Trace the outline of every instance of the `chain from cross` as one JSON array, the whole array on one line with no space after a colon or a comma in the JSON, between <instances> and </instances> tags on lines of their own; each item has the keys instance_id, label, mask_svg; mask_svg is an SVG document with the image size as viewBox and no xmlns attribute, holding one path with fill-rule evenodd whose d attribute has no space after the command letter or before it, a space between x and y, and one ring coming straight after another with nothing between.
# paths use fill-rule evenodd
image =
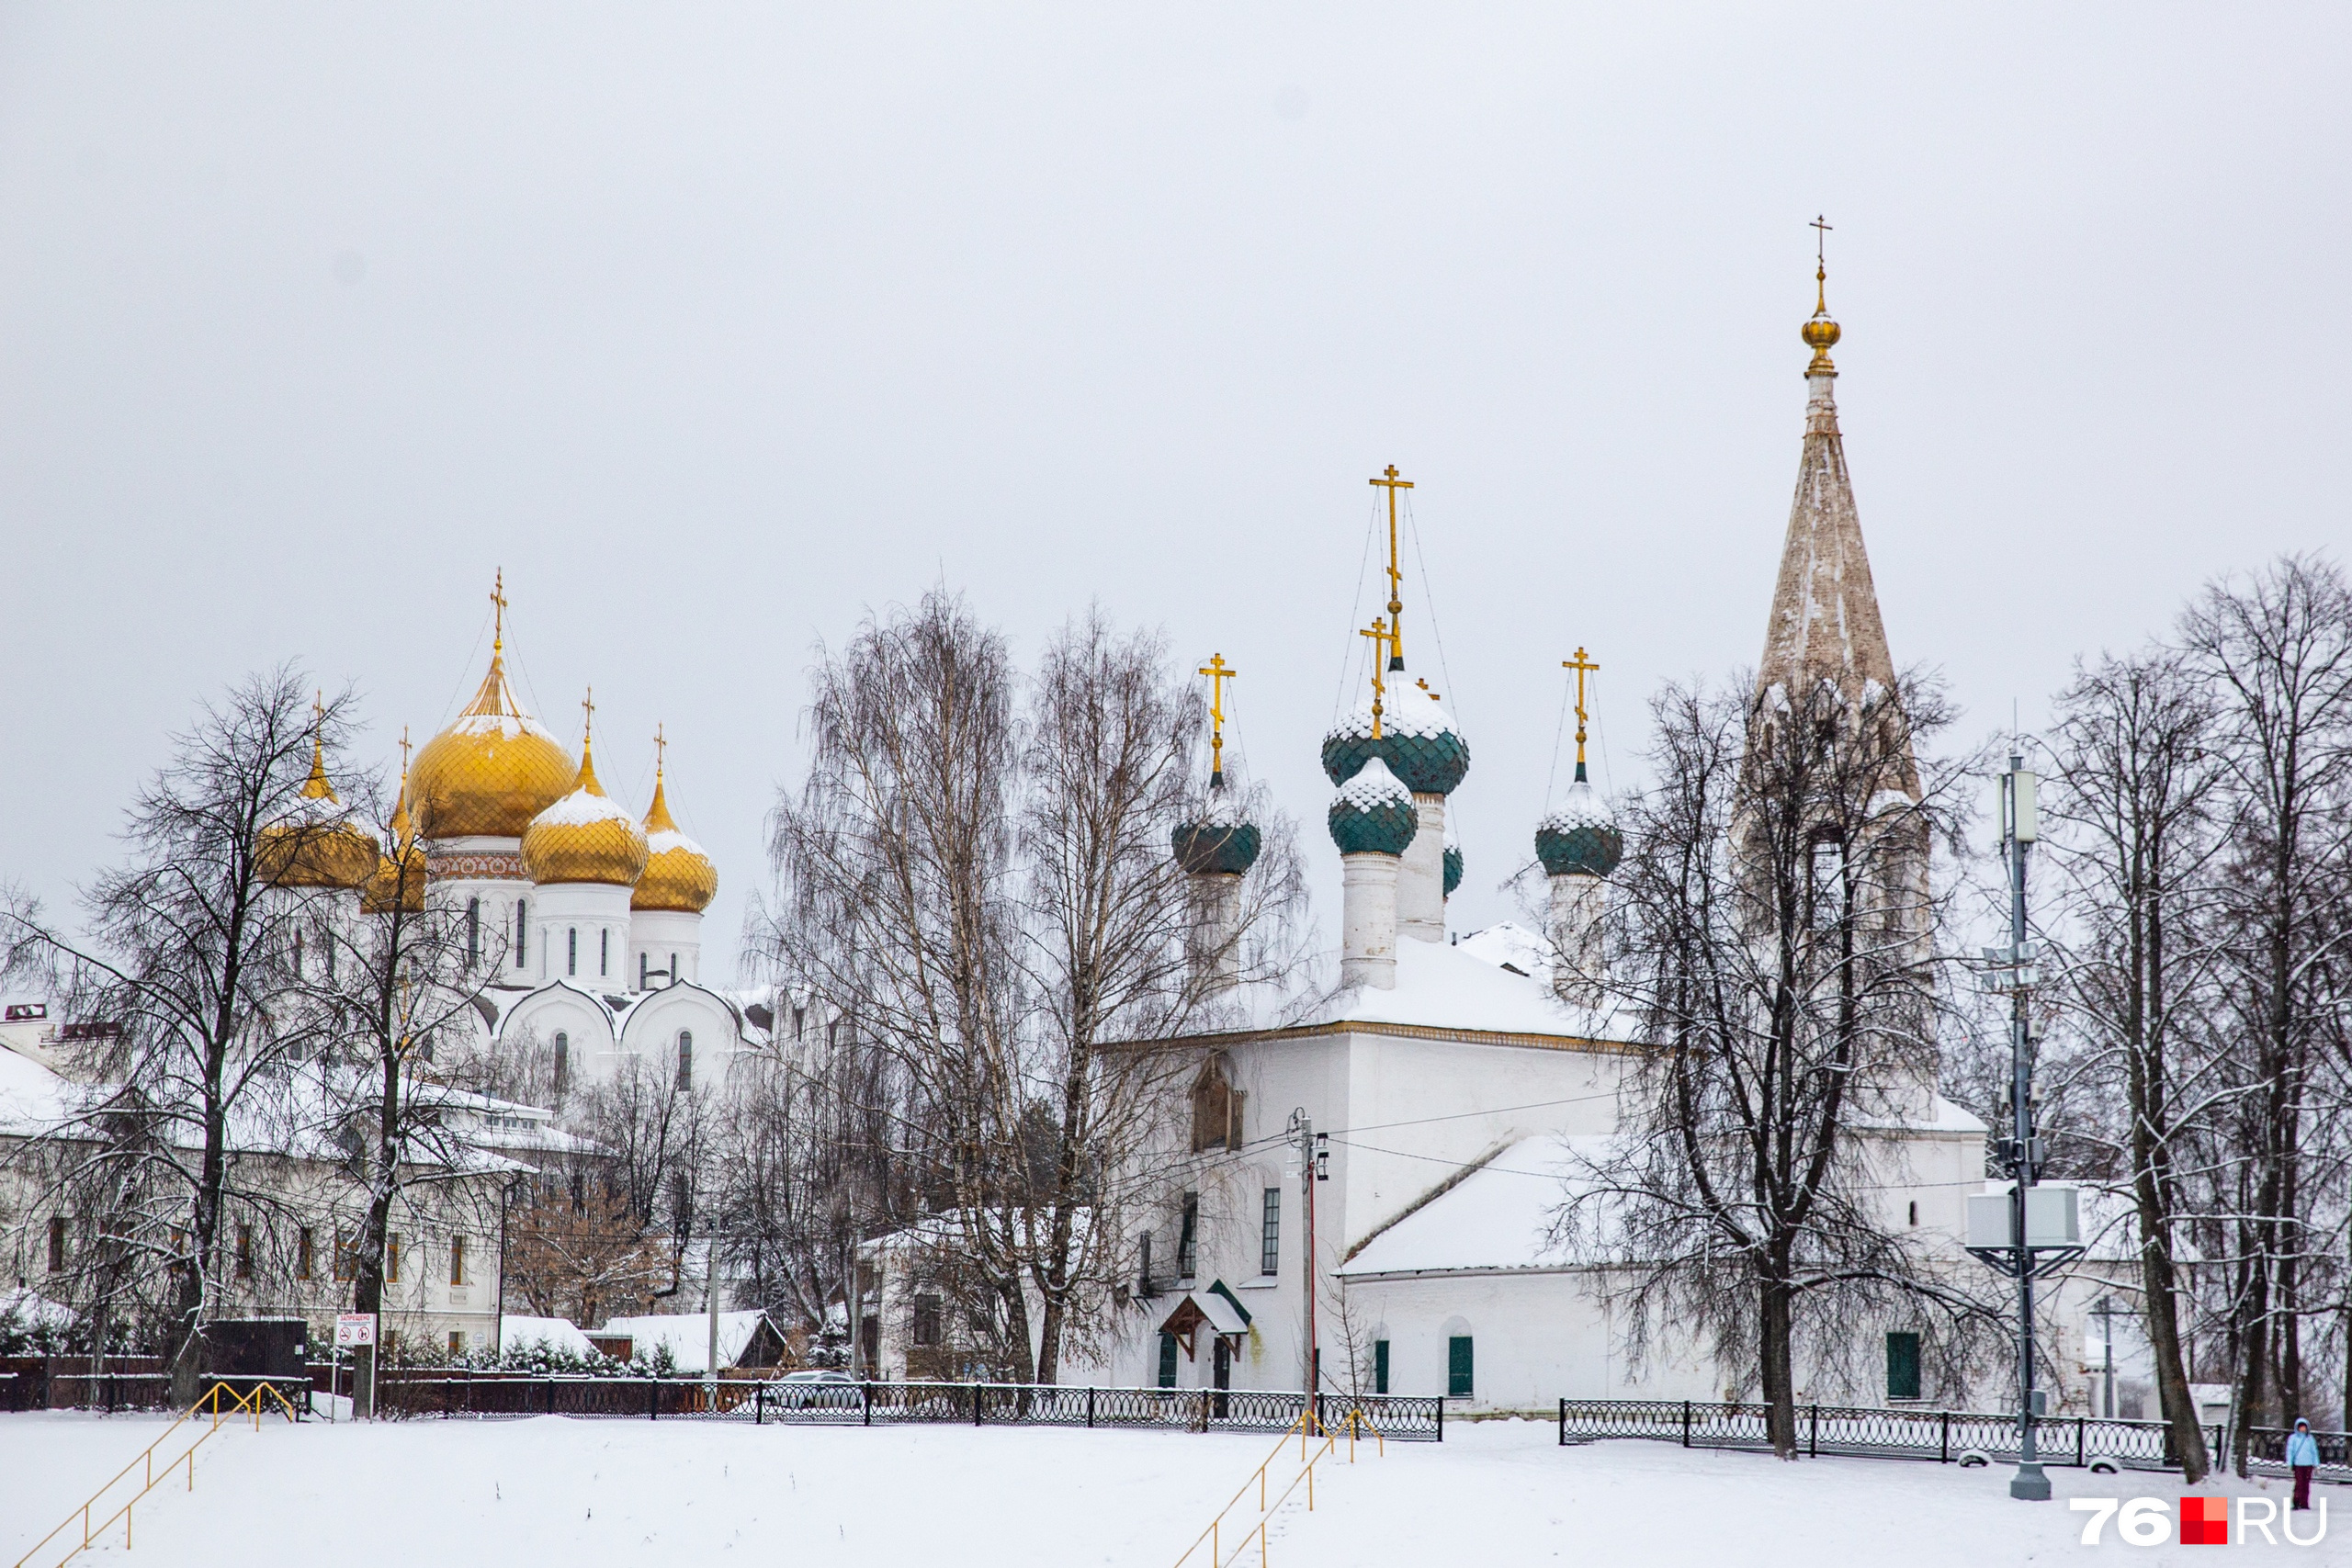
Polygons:
<instances>
[{"instance_id":1,"label":"chain from cross","mask_svg":"<svg viewBox=\"0 0 2352 1568\"><path fill-rule=\"evenodd\" d=\"M1370 484L1386 489L1388 500L1389 557L1387 570L1391 586L1391 595L1387 604L1390 628L1386 635L1390 652L1389 670L1401 671L1405 668L1401 652L1401 576L1398 554L1397 491L1414 488L1413 482L1400 479L1397 468L1392 464L1385 468L1383 477L1372 478Z\"/></svg>"},{"instance_id":2,"label":"chain from cross","mask_svg":"<svg viewBox=\"0 0 2352 1568\"><path fill-rule=\"evenodd\" d=\"M1215 653L1208 664L1200 668L1197 672L1211 679L1212 684L1211 712L1213 722L1212 746L1213 750L1212 782L1221 782L1222 728L1225 716L1222 705L1223 682L1238 676L1238 671L1224 662L1221 653Z\"/></svg>"}]
</instances>

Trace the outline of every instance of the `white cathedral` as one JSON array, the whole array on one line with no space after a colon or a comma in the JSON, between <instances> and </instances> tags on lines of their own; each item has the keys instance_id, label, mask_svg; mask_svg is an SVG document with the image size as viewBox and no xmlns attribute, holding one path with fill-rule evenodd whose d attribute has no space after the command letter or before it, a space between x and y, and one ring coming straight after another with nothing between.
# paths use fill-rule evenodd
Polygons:
<instances>
[{"instance_id":1,"label":"white cathedral","mask_svg":"<svg viewBox=\"0 0 2352 1568\"><path fill-rule=\"evenodd\" d=\"M1399 687L1404 661L1388 643L1391 709L1378 728L1370 704L1325 737L1322 761L1338 792L1329 819L1344 864L1340 990L1309 1016L1172 1042L1205 1058L1174 1157L1191 1162L1182 1205L1145 1236L1132 1329L1093 1374L1121 1385L1297 1389L1307 1376L1307 1281L1313 1280L1322 1389L1444 1396L1466 1407L1530 1409L1565 1398L1728 1399L1740 1390L1704 1346L1668 1334L1638 1365L1628 1361L1601 1265L1571 1256L1548 1238L1576 1155L1600 1156L1615 1134L1619 1079L1643 1045L1634 1022L1605 1005L1593 936L1623 842L1582 765L1581 697L1577 779L1533 834L1551 886L1549 931L1498 927L1448 942L1444 903L1462 873L1446 829L1447 798L1467 773L1469 746L1427 692ZM1805 325L1808 395L1800 469L1758 682L1801 692L1827 678L1849 692L1894 678L1849 485L1833 396L1836 325L1823 308ZM1923 1085L1907 1115L1865 1133L1890 1226L1911 1227L1930 1254L1967 1267L1961 1251L1965 1196L1984 1182L1984 1124ZM1287 1127L1295 1112L1327 1137L1328 1179L1303 1185ZM1187 857L1182 834L1178 852L1195 877L1238 883L1249 861ZM1854 1324L1861 1339L1886 1336L1890 1367L1917 1324ZM1314 1258L1305 1258L1306 1192L1313 1192ZM1879 1390L1799 1391L1835 1403ZM1209 887L1199 905L1214 911L1231 898ZM1385 633L1394 639L1398 604L1393 581ZM1923 1391L1889 1386L1894 1401Z\"/></svg>"},{"instance_id":2,"label":"white cathedral","mask_svg":"<svg viewBox=\"0 0 2352 1568\"><path fill-rule=\"evenodd\" d=\"M473 701L404 768L389 850L345 819L323 843L316 818L302 824L307 841L279 882L306 886L357 911L405 897L414 908L430 900L461 918L466 957L481 979L476 1051L537 1047L548 1051L558 1083L605 1080L633 1059L682 1089L712 1088L745 1043L744 1015L733 998L700 981L701 923L718 886L714 863L673 820L661 761L642 821L605 793L596 775L588 722L578 759L517 700L504 668L503 575L492 595L498 616L490 664ZM304 792L314 814L339 810L321 767Z\"/></svg>"}]
</instances>

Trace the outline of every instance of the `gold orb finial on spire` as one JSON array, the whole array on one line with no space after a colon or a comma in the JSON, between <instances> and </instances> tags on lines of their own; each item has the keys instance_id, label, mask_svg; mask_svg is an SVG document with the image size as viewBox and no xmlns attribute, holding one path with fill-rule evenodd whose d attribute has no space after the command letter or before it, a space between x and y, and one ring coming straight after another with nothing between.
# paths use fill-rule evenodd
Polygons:
<instances>
[{"instance_id":1,"label":"gold orb finial on spire","mask_svg":"<svg viewBox=\"0 0 2352 1568\"><path fill-rule=\"evenodd\" d=\"M1816 311L1801 328L1802 340L1814 350L1814 356L1807 368L1806 375L1836 375L1836 369L1827 351L1840 340L1841 333L1838 323L1827 313L1826 303L1826 233L1834 227L1826 222L1824 216L1818 216L1810 224L1817 230L1816 281L1817 287Z\"/></svg>"}]
</instances>

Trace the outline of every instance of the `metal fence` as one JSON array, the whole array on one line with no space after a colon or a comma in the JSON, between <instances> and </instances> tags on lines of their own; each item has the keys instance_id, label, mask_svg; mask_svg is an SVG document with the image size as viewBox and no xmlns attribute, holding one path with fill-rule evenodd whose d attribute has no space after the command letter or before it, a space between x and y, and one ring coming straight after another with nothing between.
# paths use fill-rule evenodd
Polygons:
<instances>
[{"instance_id":1,"label":"metal fence","mask_svg":"<svg viewBox=\"0 0 2352 1568\"><path fill-rule=\"evenodd\" d=\"M2285 1477L2290 1472L2284 1461L2284 1445L2290 1433L2287 1428L2252 1427L2248 1429L2248 1469L2256 1473ZM2352 1483L2352 1434L2342 1432L2313 1432L2320 1461L2314 1474L2317 1480Z\"/></svg>"},{"instance_id":2,"label":"metal fence","mask_svg":"<svg viewBox=\"0 0 2352 1568\"><path fill-rule=\"evenodd\" d=\"M1816 1455L1954 1461L1972 1450L2013 1462L2018 1452L2018 1422L2014 1415L1800 1404L1795 1410L1799 1450ZM1559 1407L1559 1440L1562 1445L1620 1438L1676 1441L1689 1448L1770 1450L1767 1407L1753 1403L1589 1401L1563 1400ZM2045 1464L2081 1466L2104 1458L2124 1468L2145 1470L2178 1469L2169 1423L2082 1416L2043 1416L2035 1421L2037 1452ZM2215 1426L2208 1436L2211 1452L2220 1455L2222 1429Z\"/></svg>"},{"instance_id":3,"label":"metal fence","mask_svg":"<svg viewBox=\"0 0 2352 1568\"><path fill-rule=\"evenodd\" d=\"M484 1378L385 1376L377 1387L377 1409L382 1416L512 1417L546 1415L647 1418L721 1418L763 1423L876 1426L913 1423L1279 1433L1297 1423L1306 1403L1302 1393L930 1382L810 1383L772 1380L623 1378L508 1375ZM1433 1397L1325 1395L1317 1399L1317 1417L1328 1427L1345 1427L1351 1411L1391 1440L1442 1440L1442 1401Z\"/></svg>"}]
</instances>

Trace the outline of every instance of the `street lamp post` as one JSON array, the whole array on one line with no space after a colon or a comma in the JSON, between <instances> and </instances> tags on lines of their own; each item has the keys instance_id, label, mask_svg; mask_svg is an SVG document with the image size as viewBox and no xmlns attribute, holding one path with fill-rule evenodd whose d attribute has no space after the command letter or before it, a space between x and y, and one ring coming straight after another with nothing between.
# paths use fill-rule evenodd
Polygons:
<instances>
[{"instance_id":1,"label":"street lamp post","mask_svg":"<svg viewBox=\"0 0 2352 1568\"><path fill-rule=\"evenodd\" d=\"M2023 1500L2050 1500L2052 1486L2037 1458L2034 1427L2033 1252L2029 1243L2029 1194L2035 1174L2028 974L2026 875L2029 847L2039 837L2035 775L2023 770L2021 756L2012 751L2003 787L2005 842L2010 893L2011 956L2016 967L2011 993L2012 1078L2011 1098L2014 1238L2017 1248L2018 1375L2020 1393L2018 1467L2010 1485L2011 1496Z\"/></svg>"},{"instance_id":2,"label":"street lamp post","mask_svg":"<svg viewBox=\"0 0 2352 1568\"><path fill-rule=\"evenodd\" d=\"M2116 1416L2114 1356L2112 1337L2114 1314L2122 1310L2111 1296L2103 1296L2090 1311L2101 1321L2103 1354L2103 1382L2102 1415L2110 1419Z\"/></svg>"}]
</instances>

